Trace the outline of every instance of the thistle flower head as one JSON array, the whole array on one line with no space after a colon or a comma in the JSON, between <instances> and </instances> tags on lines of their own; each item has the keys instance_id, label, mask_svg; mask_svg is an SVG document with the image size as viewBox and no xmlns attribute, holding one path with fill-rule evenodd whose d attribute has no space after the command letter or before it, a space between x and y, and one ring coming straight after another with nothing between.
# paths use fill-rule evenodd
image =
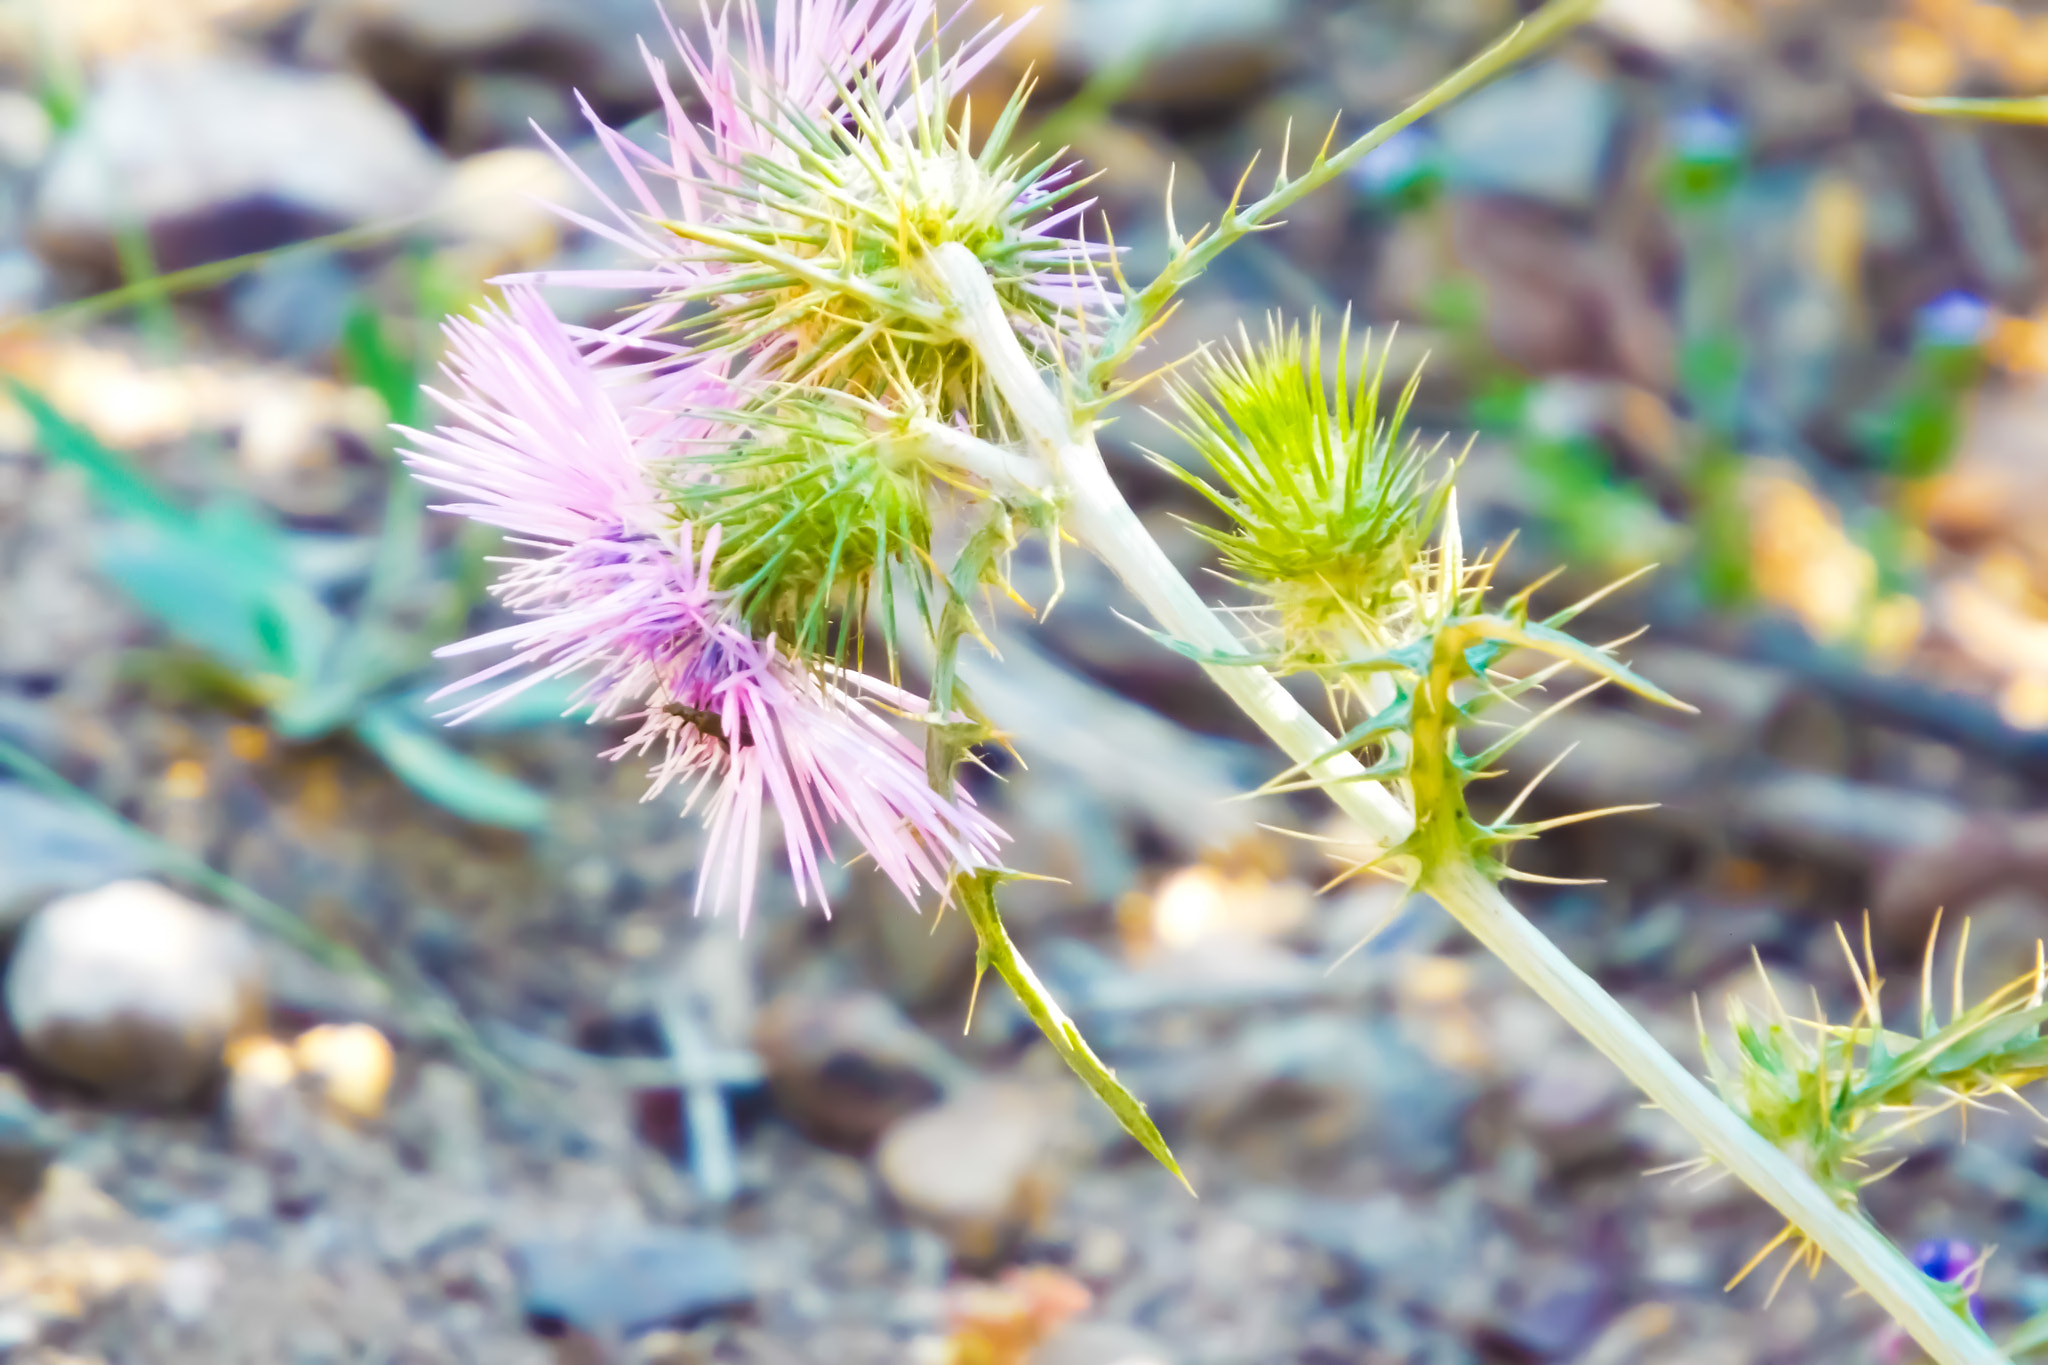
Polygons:
<instances>
[{"instance_id":1,"label":"thistle flower head","mask_svg":"<svg viewBox=\"0 0 2048 1365\"><path fill-rule=\"evenodd\" d=\"M858 639L872 598L893 650L898 589L907 588L915 598L929 588L932 472L911 442L871 407L820 391L793 389L733 419L744 424L690 461L690 478L674 488L675 503L696 522L721 527L728 549L715 567L714 583L729 596L734 610L757 635L777 634L801 655L828 653L842 662Z\"/></svg>"},{"instance_id":2,"label":"thistle flower head","mask_svg":"<svg viewBox=\"0 0 2048 1365\"><path fill-rule=\"evenodd\" d=\"M1269 601L1287 649L1303 667L1387 647L1409 637L1430 590L1415 579L1450 502L1449 473L1433 479L1427 474L1428 454L1404 428L1419 372L1389 408L1381 403L1389 348L1374 351L1369 335L1354 353L1347 317L1328 363L1321 321L1286 327L1272 317L1263 345L1243 336L1239 348L1214 354L1200 372L1202 387L1183 383L1173 391L1183 417L1178 429L1223 483L1224 492L1170 462L1161 462L1231 519L1227 529L1195 528L1220 551L1226 567Z\"/></svg>"},{"instance_id":3,"label":"thistle flower head","mask_svg":"<svg viewBox=\"0 0 2048 1365\"><path fill-rule=\"evenodd\" d=\"M642 302L617 332L643 337L680 327L686 350L771 357L778 378L877 392L902 372L950 408L982 401L972 354L946 326L947 307L919 272L921 256L940 243L961 242L985 262L1022 328L1042 347L1059 352L1114 305L1094 271L1103 249L1058 234L1086 209L1070 170L1010 150L1026 91L1017 91L976 153L970 124L947 122L954 94L986 67L1022 24L989 24L943 55L937 0L807 0L779 7L771 46L757 0L745 0L713 22L703 49L675 34L685 68L710 112L706 125L693 123L657 61L646 58L666 108L670 157L659 159L590 117L627 192L616 200L585 179L607 207L609 221L576 219L639 258L626 270L552 272L527 279L639 292Z\"/></svg>"},{"instance_id":4,"label":"thistle flower head","mask_svg":"<svg viewBox=\"0 0 2048 1365\"><path fill-rule=\"evenodd\" d=\"M1549 713L1542 713L1474 753L1461 746L1464 734L1569 666L1663 704L1681 705L1624 665L1609 646L1587 646L1562 628L1612 587L1541 621L1531 618L1533 586L1489 610L1486 600L1500 556L1467 558L1447 471L1436 480L1426 477L1427 454L1402 429L1418 381L1412 379L1389 410L1380 403L1387 350L1354 365L1347 329L1337 337L1334 383L1325 383L1320 328L1283 328L1273 321L1264 347L1244 346L1209 363L1206 393L1184 385L1178 392L1187 437L1221 479L1224 491L1169 465L1232 521L1224 530L1201 530L1235 573L1264 597L1270 608L1257 661L1282 669L1312 671L1325 682L1345 731L1329 751L1287 771L1270 790L1321 785L1305 770L1340 753L1362 751L1363 771L1348 779L1400 779L1415 808L1412 835L1368 866L1401 860L1418 877L1439 866L1469 861L1500 876L1519 877L1500 851L1555 826L1608 811L1537 823L1514 822L1527 790L1489 824L1470 814L1464 789L1483 777ZM1499 673L1498 665L1518 650L1549 656L1553 664L1522 680ZM1189 651L1215 665L1245 658Z\"/></svg>"},{"instance_id":5,"label":"thistle flower head","mask_svg":"<svg viewBox=\"0 0 2048 1365\"><path fill-rule=\"evenodd\" d=\"M1088 208L1086 201L1049 212L1081 189L1069 170L1010 153L1009 145L1025 92L1017 91L978 153L970 150L971 128L950 126L944 74L935 74L891 110L866 83L845 92L843 121L793 123L777 155L751 155L743 160L744 181L721 192L710 216L664 223L684 244L685 258L711 271L711 278L680 296L709 310L698 335L715 348L778 347L788 379L874 392L895 374L905 374L923 391L961 408L982 400L973 353L952 330L950 302L934 287L924 263L931 250L951 242L967 247L989 271L999 298L1035 347L1049 357L1064 357L1063 340L1084 334L1090 319L1112 309L1112 297L1094 272L1099 249L1053 232Z\"/></svg>"},{"instance_id":6,"label":"thistle flower head","mask_svg":"<svg viewBox=\"0 0 2048 1365\"><path fill-rule=\"evenodd\" d=\"M810 667L749 626L729 593L718 587L722 541L717 527L698 533L673 493L705 475L688 471L677 445L636 436L620 407L619 393L571 334L530 290L513 287L505 307L450 324L450 368L459 392L443 399L456 423L432 433L413 432L409 458L420 478L470 499L444 507L507 529L535 554L512 562L494 590L524 621L445 649L449 655L509 649L509 656L448 690L499 685L457 709L455 719L472 717L549 678L579 676L595 720L638 719L640 729L612 754L655 755L651 796L675 782L690 787L686 810L702 804L710 834L697 903L748 913L764 808L774 808L800 898L825 897L819 862L833 826L846 826L906 897L945 883L957 870L996 867L1001 833L963 794L941 794L927 784L921 750L875 715L864 696L912 718L924 711L917 699L857 676ZM696 378L716 390L716 370Z\"/></svg>"},{"instance_id":7,"label":"thistle flower head","mask_svg":"<svg viewBox=\"0 0 2048 1365\"><path fill-rule=\"evenodd\" d=\"M802 656L858 661L870 605L878 607L894 667L895 597L931 588L931 527L944 466L922 461L901 434L914 419L975 424L1002 411L972 346L957 336L925 257L940 245L962 244L987 266L1013 325L1050 364L1072 360L1112 298L1094 272L1101 249L1058 234L1086 209L1071 173L1009 149L1025 92L1017 92L976 151L969 112L952 125L953 92L983 69L1018 28L991 23L945 53L937 0L792 0L775 8L772 34L757 0L722 9L701 45L672 34L707 113L696 123L649 56L667 110L669 157L658 158L593 120L624 188L603 219L577 219L639 259L625 270L553 272L512 282L628 289L640 297L621 324L575 335L616 384L636 387L620 409L632 435L690 451L663 471L660 492L676 517L723 533L712 581L751 630Z\"/></svg>"}]
</instances>

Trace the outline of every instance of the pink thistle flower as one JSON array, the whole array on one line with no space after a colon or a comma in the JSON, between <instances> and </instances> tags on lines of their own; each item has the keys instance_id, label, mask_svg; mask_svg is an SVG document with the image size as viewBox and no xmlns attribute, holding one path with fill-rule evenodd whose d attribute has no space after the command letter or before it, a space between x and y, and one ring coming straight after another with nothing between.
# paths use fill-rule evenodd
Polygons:
<instances>
[{"instance_id":1,"label":"pink thistle flower","mask_svg":"<svg viewBox=\"0 0 2048 1365\"><path fill-rule=\"evenodd\" d=\"M436 395L457 421L433 433L412 432L408 461L422 480L466 499L440 507L507 530L537 555L512 561L493 590L523 621L443 649L444 656L508 649L509 655L443 692L500 684L451 713L459 724L548 679L584 675L577 699L594 704L593 719L639 719L641 728L609 757L658 752L649 798L678 782L689 787L685 813L703 805L709 843L697 886L697 907L735 907L743 924L753 903L763 811L773 804L801 904L814 892L829 914L819 863L834 824L847 827L901 892L914 901L921 887L943 887L954 869L997 867L1002 832L963 794L947 798L929 787L920 750L875 714L854 689L913 718L925 709L918 699L857 674L818 675L767 642L752 639L711 582L719 541L715 528L697 540L661 495L675 469L647 452L669 447L633 434L607 377L531 289L512 288L503 307L449 323L449 371L459 395ZM730 384L717 366L700 366L685 377L713 400Z\"/></svg>"},{"instance_id":2,"label":"pink thistle flower","mask_svg":"<svg viewBox=\"0 0 2048 1365\"><path fill-rule=\"evenodd\" d=\"M786 150L793 115L825 120L842 117L843 93L857 78L867 83L884 109L903 104L915 67L932 37L951 24L937 21L938 0L781 0L771 44L758 0L724 5L714 18L705 0L705 43L701 49L663 15L672 42L709 114L709 125L701 128L687 113L664 64L641 41L640 52L663 106L670 156L664 161L604 123L579 93L578 104L624 187L626 203L613 198L543 133L542 138L608 214L609 223L560 207L562 216L622 249L642 264L619 269L551 271L508 277L509 282L645 292L656 298L705 282L715 270L682 254L661 220L702 221L717 215L721 191L741 184L747 156L776 157ZM1029 15L1006 26L994 21L966 40L940 67L940 81L955 88L980 74L1028 21ZM620 331L635 336L658 331L672 323L684 304L661 300L635 314Z\"/></svg>"},{"instance_id":3,"label":"pink thistle flower","mask_svg":"<svg viewBox=\"0 0 2048 1365\"><path fill-rule=\"evenodd\" d=\"M1080 222L1095 200L1073 201L1076 169L1003 162L994 143L979 160L926 128L937 103L982 72L1029 19L988 23L942 59L931 54L948 22L937 22L938 0L782 0L769 41L759 0L742 0L711 18L702 48L670 26L670 35L707 112L704 124L692 121L659 59L641 49L664 108L669 155L658 157L603 123L585 103L582 108L624 191L611 195L563 155L564 162L603 209L601 218L561 209L565 217L621 249L632 259L619 268L546 271L508 278L528 283L632 292L641 299L624 321L590 338L641 344L680 323L695 303L734 308L720 282L743 281L738 293L783 294L743 252L692 242L692 225L730 233L802 256L815 249L801 239L823 216L845 215L839 227L889 245L905 238L888 215L922 223L976 240L1001 239L999 283L1014 286L1030 331L1053 349L1070 349L1121 305L1103 270L1112 252L1080 234ZM800 308L781 298L731 315L766 319L761 332L736 323L721 343L769 366L805 351ZM811 317L850 317L840 302L820 302ZM871 295L853 311L877 307ZM779 239L794 228L795 246Z\"/></svg>"}]
</instances>

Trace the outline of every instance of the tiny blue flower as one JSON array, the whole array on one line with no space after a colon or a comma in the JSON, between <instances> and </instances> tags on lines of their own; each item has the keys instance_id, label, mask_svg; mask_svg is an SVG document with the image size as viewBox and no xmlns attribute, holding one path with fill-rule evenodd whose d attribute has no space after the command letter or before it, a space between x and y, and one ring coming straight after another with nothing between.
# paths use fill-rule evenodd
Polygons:
<instances>
[{"instance_id":1,"label":"tiny blue flower","mask_svg":"<svg viewBox=\"0 0 2048 1365\"><path fill-rule=\"evenodd\" d=\"M1354 184L1372 199L1390 199L1405 196L1441 177L1442 169L1440 146L1434 133L1419 124L1401 130L1360 160L1350 173Z\"/></svg>"},{"instance_id":2,"label":"tiny blue flower","mask_svg":"<svg viewBox=\"0 0 2048 1365\"><path fill-rule=\"evenodd\" d=\"M1931 1239L1916 1245L1911 1259L1923 1273L1942 1283L1964 1285L1971 1290L1967 1303L1972 1317L1981 1327L1983 1320L1982 1302L1975 1290L1975 1282L1983 1262L1973 1245L1959 1239Z\"/></svg>"},{"instance_id":3,"label":"tiny blue flower","mask_svg":"<svg viewBox=\"0 0 2048 1365\"><path fill-rule=\"evenodd\" d=\"M1944 294L1921 308L1914 319L1916 340L1924 345L1952 348L1974 348L1982 343L1991 324L1992 310L1983 299L1966 291L1954 290Z\"/></svg>"},{"instance_id":4,"label":"tiny blue flower","mask_svg":"<svg viewBox=\"0 0 2048 1365\"><path fill-rule=\"evenodd\" d=\"M1707 106L1697 106L1683 111L1673 118L1670 127L1672 145L1679 158L1691 164L1724 166L1736 163L1743 155L1746 143L1745 133L1739 121L1727 112Z\"/></svg>"}]
</instances>

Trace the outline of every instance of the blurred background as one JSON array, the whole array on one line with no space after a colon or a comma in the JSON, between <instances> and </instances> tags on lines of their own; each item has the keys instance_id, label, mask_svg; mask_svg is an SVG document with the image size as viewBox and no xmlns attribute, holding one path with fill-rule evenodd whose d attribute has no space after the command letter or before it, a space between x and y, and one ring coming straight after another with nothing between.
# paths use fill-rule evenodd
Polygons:
<instances>
[{"instance_id":1,"label":"blurred background","mask_svg":"<svg viewBox=\"0 0 2048 1365\"><path fill-rule=\"evenodd\" d=\"M0 1096L0 1357L27 1362L830 1362L834 1365L1248 1365L1252 1362L1832 1362L1906 1359L1837 1273L1721 1289L1778 1227L1739 1185L1644 1174L1692 1155L1684 1138L1426 903L1345 958L1399 903L1395 888L1332 879L1350 833L1315 799L1229 800L1279 765L1203 679L1119 618L1134 607L1078 554L1044 629L1003 622L1004 665L968 677L1020 753L986 795L1018 843L1010 920L1024 948L1181 1154L1198 1202L1113 1129L993 985L967 1018L974 952L961 922L910 916L867 871L841 871L829 924L773 880L748 934L687 914L699 836L551 698L452 735L434 723L435 646L492 623L490 541L431 514L394 465L389 422L429 423L439 318L482 301L495 272L608 261L611 247L535 204L591 205L577 173L608 174L577 103L659 146L637 33L669 51L646 0L0 0L0 924L9 952ZM1418 425L1458 451L1467 542L1513 542L1504 581L1571 567L1547 601L1659 564L1602 608L1591 639L1653 627L1631 654L1697 718L1596 697L1541 730L1501 791L1576 745L1533 801L1546 814L1638 801L1662 807L1550 835L1523 866L1601 885L1521 888L1532 915L1686 1061L1728 994L1778 990L1844 1018L1855 997L1833 928L1867 922L1880 969L1915 986L1937 906L1948 913L1935 968L1982 989L2029 967L2048 916L2048 131L1942 123L1900 112L1887 94L2031 94L2048 86L2048 14L1989 0L1622 0L1547 57L1408 133L1212 270L1150 353L1162 363L1276 309L1391 329L1392 374L1423 361ZM977 104L1035 68L1037 138L1104 170L1100 198L1137 278L1161 260L1168 174L1184 227L1212 218L1252 155L1389 114L1515 19L1514 0L1050 0ZM2048 1309L2048 1160L2024 1111L1913 1133L1869 1207L1896 1240L1994 1246L1982 1293L1994 1323ZM1198 503L1144 458L1178 454L1146 391L1106 431L1111 461L1171 552L1199 572ZM563 295L591 322L623 301Z\"/></svg>"}]
</instances>

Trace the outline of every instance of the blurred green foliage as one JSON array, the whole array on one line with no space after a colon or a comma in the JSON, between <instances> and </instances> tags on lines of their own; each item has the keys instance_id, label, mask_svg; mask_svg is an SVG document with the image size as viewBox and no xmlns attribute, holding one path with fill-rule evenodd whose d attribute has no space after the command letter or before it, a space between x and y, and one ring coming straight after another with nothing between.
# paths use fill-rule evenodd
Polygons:
<instances>
[{"instance_id":1,"label":"blurred green foliage","mask_svg":"<svg viewBox=\"0 0 2048 1365\"><path fill-rule=\"evenodd\" d=\"M366 583L338 608L309 573L293 537L260 504L223 493L189 508L17 378L7 387L31 418L40 445L49 458L80 469L116 528L101 541L100 569L184 648L154 655L151 671L188 697L261 710L280 738L304 742L346 732L374 752L414 791L466 820L523 831L540 829L550 807L542 793L447 744L436 732L418 678L436 642L455 636L479 598L481 573L449 565L430 545L422 490L384 449L390 468L385 508ZM407 339L411 330L363 303L349 317L340 345L343 371L381 396L396 422L417 421L420 407L419 347ZM492 718L492 733L558 719L573 706L570 689L558 686ZM436 323L451 292L420 268L421 335Z\"/></svg>"}]
</instances>

